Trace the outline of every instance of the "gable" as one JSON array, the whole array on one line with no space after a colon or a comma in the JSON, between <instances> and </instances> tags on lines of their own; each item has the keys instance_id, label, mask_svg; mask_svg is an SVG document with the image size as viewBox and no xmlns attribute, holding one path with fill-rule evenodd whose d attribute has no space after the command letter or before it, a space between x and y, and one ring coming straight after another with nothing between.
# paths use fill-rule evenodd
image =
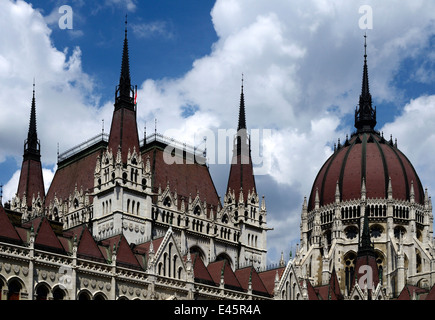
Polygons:
<instances>
[{"instance_id":1,"label":"gable","mask_svg":"<svg viewBox=\"0 0 435 320\"><path fill-rule=\"evenodd\" d=\"M8 241L16 243L21 243L21 239L16 230L9 219L7 214L2 205L0 203L0 241Z\"/></svg>"},{"instance_id":2,"label":"gable","mask_svg":"<svg viewBox=\"0 0 435 320\"><path fill-rule=\"evenodd\" d=\"M193 267L194 276L194 280L197 282L203 283L211 285L215 285L215 283L201 258L200 259L199 253L195 253L191 254L191 259ZM187 258L187 254L184 258L186 260Z\"/></svg>"},{"instance_id":3,"label":"gable","mask_svg":"<svg viewBox=\"0 0 435 320\"><path fill-rule=\"evenodd\" d=\"M77 256L80 258L86 258L102 262L106 262L106 260L97 244L89 230L86 226L81 226L72 230L73 235L77 237Z\"/></svg>"},{"instance_id":4,"label":"gable","mask_svg":"<svg viewBox=\"0 0 435 320\"><path fill-rule=\"evenodd\" d=\"M153 259L154 270L156 274L169 277L178 278L183 277L186 273L186 266L183 257L177 244L177 242L173 235L172 228L169 228L162 240L158 248L155 252L154 261Z\"/></svg>"},{"instance_id":5,"label":"gable","mask_svg":"<svg viewBox=\"0 0 435 320\"><path fill-rule=\"evenodd\" d=\"M221 277L223 273L224 281L224 286L229 289L238 290L242 291L243 289L235 274L231 268L228 264L226 260L221 260L208 264L207 268L216 285L220 285Z\"/></svg>"},{"instance_id":6,"label":"gable","mask_svg":"<svg viewBox=\"0 0 435 320\"><path fill-rule=\"evenodd\" d=\"M118 266L143 270L142 268L126 239L123 235L119 235L103 240L102 244L107 247L105 258L108 259L112 256L114 248L116 251L116 263Z\"/></svg>"},{"instance_id":7,"label":"gable","mask_svg":"<svg viewBox=\"0 0 435 320\"><path fill-rule=\"evenodd\" d=\"M264 285L267 291L270 295L274 295L275 282L275 278L277 273L278 273L278 277L280 280L285 269L283 266L279 268L261 272L258 274Z\"/></svg>"},{"instance_id":8,"label":"gable","mask_svg":"<svg viewBox=\"0 0 435 320\"><path fill-rule=\"evenodd\" d=\"M143 154L143 161L146 162L147 157L150 157L153 185L154 192L158 190L159 186L164 187L169 183L172 190L177 190L178 197L180 200L183 196L187 201L190 195L196 195L199 190L201 202L205 201L209 204L217 207L220 202L215 186L207 166L198 164L190 164L185 161L182 163L167 164L164 159L164 151L154 147Z\"/></svg>"},{"instance_id":9,"label":"gable","mask_svg":"<svg viewBox=\"0 0 435 320\"><path fill-rule=\"evenodd\" d=\"M247 291L249 287L249 281L251 281L252 291L254 294L263 295L270 295L263 282L254 267L248 267L247 268L239 269L235 271L235 274L239 282L244 290Z\"/></svg>"},{"instance_id":10,"label":"gable","mask_svg":"<svg viewBox=\"0 0 435 320\"><path fill-rule=\"evenodd\" d=\"M51 226L48 220L44 216L40 221L40 222L36 229L34 227L35 237L35 248L38 248L42 250L47 250L61 253L65 253L65 250Z\"/></svg>"}]
</instances>

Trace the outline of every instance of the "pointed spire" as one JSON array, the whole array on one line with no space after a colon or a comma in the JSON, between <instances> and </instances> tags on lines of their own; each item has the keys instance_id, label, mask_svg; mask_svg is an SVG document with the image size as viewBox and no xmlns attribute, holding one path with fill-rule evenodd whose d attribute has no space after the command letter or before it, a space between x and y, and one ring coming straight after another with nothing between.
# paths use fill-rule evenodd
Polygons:
<instances>
[{"instance_id":1,"label":"pointed spire","mask_svg":"<svg viewBox=\"0 0 435 320\"><path fill-rule=\"evenodd\" d=\"M125 36L124 41L119 84L116 88L114 111L112 118L108 147L116 152L117 148L121 147L122 162L124 165L127 161L128 155L128 149L133 150L133 149L140 150L139 143L139 138L136 120L136 108L134 101L135 92L137 92L137 87L133 87L131 84L129 60L129 55L127 33L127 17L125 23Z\"/></svg>"},{"instance_id":2,"label":"pointed spire","mask_svg":"<svg viewBox=\"0 0 435 320\"><path fill-rule=\"evenodd\" d=\"M410 202L413 203L415 202L415 194L413 180L411 180L410 196Z\"/></svg>"},{"instance_id":3,"label":"pointed spire","mask_svg":"<svg viewBox=\"0 0 435 320\"><path fill-rule=\"evenodd\" d=\"M339 182L337 179L336 185L335 198L335 202L338 203L340 202L340 193Z\"/></svg>"},{"instance_id":4,"label":"pointed spire","mask_svg":"<svg viewBox=\"0 0 435 320\"><path fill-rule=\"evenodd\" d=\"M238 130L233 142L233 154L231 162L230 173L227 188L227 194L230 189L235 191L238 200L240 192L243 192L243 200L244 202L248 200L248 193L251 192L256 194L255 178L254 176L252 158L251 160L250 142L246 128L246 120L244 99L243 86L243 77L242 80L242 90L241 94L238 124Z\"/></svg>"},{"instance_id":5,"label":"pointed spire","mask_svg":"<svg viewBox=\"0 0 435 320\"><path fill-rule=\"evenodd\" d=\"M32 207L32 198L39 194L41 199L44 200L45 196L45 192L42 171L40 148L40 143L37 136L36 121L35 83L33 80L33 94L31 108L29 127L27 139L25 140L24 147L24 153L19 182L17 190L17 196L25 202L29 211Z\"/></svg>"},{"instance_id":6,"label":"pointed spire","mask_svg":"<svg viewBox=\"0 0 435 320\"><path fill-rule=\"evenodd\" d=\"M38 139L37 133L36 116L36 111L35 88L35 79L33 82L33 95L32 99L30 119L27 139L25 143L25 148L24 153L25 157L33 156L34 157L40 158L40 143Z\"/></svg>"},{"instance_id":7,"label":"pointed spire","mask_svg":"<svg viewBox=\"0 0 435 320\"><path fill-rule=\"evenodd\" d=\"M238 126L237 131L244 129L246 130L246 117L245 112L244 93L244 84L243 86L244 81L243 74L242 75L242 80L240 102L239 109L239 113Z\"/></svg>"},{"instance_id":8,"label":"pointed spire","mask_svg":"<svg viewBox=\"0 0 435 320\"><path fill-rule=\"evenodd\" d=\"M123 53L122 58L121 71L119 85L119 98L131 98L131 80L130 76L129 55L128 47L127 28L127 16L126 14L125 25L125 35L123 47Z\"/></svg>"},{"instance_id":9,"label":"pointed spire","mask_svg":"<svg viewBox=\"0 0 435 320\"><path fill-rule=\"evenodd\" d=\"M376 109L373 109L372 104L372 97L370 93L369 86L368 72L367 61L367 44L366 40L368 36L364 35L365 40L364 45L364 64L363 71L362 88L360 97L359 102L359 107L355 112L355 128L357 128L358 132L369 132L373 131L376 124Z\"/></svg>"},{"instance_id":10,"label":"pointed spire","mask_svg":"<svg viewBox=\"0 0 435 320\"><path fill-rule=\"evenodd\" d=\"M281 267L285 266L284 256L283 251L281 251L281 255L279 263L280 268Z\"/></svg>"},{"instance_id":11,"label":"pointed spire","mask_svg":"<svg viewBox=\"0 0 435 320\"><path fill-rule=\"evenodd\" d=\"M392 199L393 195L392 185L391 178L390 176L389 179L387 191L387 195L388 199Z\"/></svg>"},{"instance_id":12,"label":"pointed spire","mask_svg":"<svg viewBox=\"0 0 435 320\"><path fill-rule=\"evenodd\" d=\"M365 179L363 176L362 180L361 191L361 199L364 200L366 199L366 186Z\"/></svg>"},{"instance_id":13,"label":"pointed spire","mask_svg":"<svg viewBox=\"0 0 435 320\"><path fill-rule=\"evenodd\" d=\"M315 201L315 208L318 209L319 209L320 205L319 194L318 188L316 186Z\"/></svg>"}]
</instances>

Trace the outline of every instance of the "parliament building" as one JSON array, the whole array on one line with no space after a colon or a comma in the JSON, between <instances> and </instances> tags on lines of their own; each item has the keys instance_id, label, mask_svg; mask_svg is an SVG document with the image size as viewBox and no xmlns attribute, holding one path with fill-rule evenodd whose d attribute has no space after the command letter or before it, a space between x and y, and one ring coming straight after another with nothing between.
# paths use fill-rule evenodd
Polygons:
<instances>
[{"instance_id":1,"label":"parliament building","mask_svg":"<svg viewBox=\"0 0 435 320\"><path fill-rule=\"evenodd\" d=\"M319 171L308 199L304 199L301 214L301 238L295 256L272 267L267 266L267 234L272 229L268 226L265 199L257 193L246 118L243 85L241 89L237 128L233 141L233 152L226 193L221 200L200 150L155 132L139 140L137 124L136 88L131 82L127 32L126 28L123 46L120 80L116 88L112 121L109 134L102 133L58 155L57 169L48 191L44 189L41 161L41 146L37 133L35 87L31 104L28 135L25 141L21 173L15 198L6 203L0 203L0 300L198 300L217 299L252 300L435 299L435 262L433 240L433 220L431 200L411 163L392 140L376 130L376 114L369 88L367 58L365 53L361 96L355 114L355 131L341 143L336 144L334 152ZM175 161L168 163L168 157Z\"/></svg>"}]
</instances>

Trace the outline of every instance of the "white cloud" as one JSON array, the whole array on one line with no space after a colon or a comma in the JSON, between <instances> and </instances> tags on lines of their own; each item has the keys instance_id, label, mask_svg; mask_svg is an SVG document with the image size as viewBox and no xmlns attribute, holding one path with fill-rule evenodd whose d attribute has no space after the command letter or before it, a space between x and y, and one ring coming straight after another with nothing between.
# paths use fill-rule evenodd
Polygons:
<instances>
[{"instance_id":1,"label":"white cloud","mask_svg":"<svg viewBox=\"0 0 435 320\"><path fill-rule=\"evenodd\" d=\"M105 4L109 6L120 7L125 7L128 11L133 12L135 11L137 7L136 2L138 1L134 0L105 0Z\"/></svg>"},{"instance_id":2,"label":"white cloud","mask_svg":"<svg viewBox=\"0 0 435 320\"><path fill-rule=\"evenodd\" d=\"M423 96L412 100L406 104L401 115L394 119L394 122L385 124L382 129L386 137L393 136L393 140L397 138L398 147L407 157L416 168L417 172L424 187L427 187L430 194L435 194L435 180L432 178L435 177L435 154L434 150L435 142L435 95Z\"/></svg>"},{"instance_id":3,"label":"white cloud","mask_svg":"<svg viewBox=\"0 0 435 320\"><path fill-rule=\"evenodd\" d=\"M20 169L13 174L11 178L3 187L3 202L6 202L13 199L14 198L17 191L17 189L20 177Z\"/></svg>"},{"instance_id":4,"label":"white cloud","mask_svg":"<svg viewBox=\"0 0 435 320\"><path fill-rule=\"evenodd\" d=\"M135 24L137 23L130 24L134 34L140 38L146 38L157 37L169 39L173 37L173 34L169 27L167 22L163 21L152 21L154 22Z\"/></svg>"},{"instance_id":5,"label":"white cloud","mask_svg":"<svg viewBox=\"0 0 435 320\"><path fill-rule=\"evenodd\" d=\"M219 128L234 128L237 123L241 73L245 74L245 97L248 128L271 128L273 135L266 148L272 153L273 165L270 172L276 187L293 192L295 201L271 212L268 221L276 229L270 233L270 239L289 239L289 234L298 237L300 210L304 195L308 196L315 177L322 164L332 152L333 143L354 131L350 124L339 123L343 116L351 114L357 104L360 91L363 65L363 31L358 27L360 5L367 4L372 5L374 16L374 30L368 30L368 44L370 84L375 103L392 102L399 105L403 103L403 93L391 84L403 60L421 55L431 34L432 19L431 14L435 8L435 3L406 1L397 6L390 1L379 2L369 1L360 2L326 1L260 1L254 6L248 1L218 0L211 13L214 27L220 39L213 45L211 53L195 61L191 70L179 79L148 80L141 94L147 98L147 102L139 106L143 110L147 110L149 114L140 113L140 117L148 122L152 120L150 113L168 125L178 123L172 112L187 104L199 106L199 110L189 118L190 124L201 124L205 118L214 119L212 126ZM272 199L275 191L263 185ZM277 242L268 241L270 248L277 248ZM415 159L417 168L424 164ZM185 127L186 132L192 130L191 125Z\"/></svg>"},{"instance_id":6,"label":"white cloud","mask_svg":"<svg viewBox=\"0 0 435 320\"><path fill-rule=\"evenodd\" d=\"M41 141L41 149L46 187L51 180L50 169L57 161L57 144L60 143L61 150L71 147L98 133L98 129L101 125L101 115L105 113L105 108L97 109L98 97L92 100L94 87L93 79L82 70L81 59L82 50L78 47L61 51L53 47L50 37L51 31L41 13L22 1L13 2L7 1L1 1L0 7L3 17L0 21L0 29L9 31L3 32L0 47L0 69L5 72L0 72L0 84L2 88L0 95L1 114L0 121L0 162L9 157L13 157L21 164L23 143L27 133L29 120L32 95L32 81L36 79L36 103L38 136ZM8 194L15 194L18 182L15 174L5 186L5 201Z\"/></svg>"}]
</instances>

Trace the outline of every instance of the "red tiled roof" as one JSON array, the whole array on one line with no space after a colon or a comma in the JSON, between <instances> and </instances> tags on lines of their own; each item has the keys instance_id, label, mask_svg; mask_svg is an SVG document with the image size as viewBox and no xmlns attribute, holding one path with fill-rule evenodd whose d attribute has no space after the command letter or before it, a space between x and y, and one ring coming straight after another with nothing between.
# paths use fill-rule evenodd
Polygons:
<instances>
[{"instance_id":1,"label":"red tiled roof","mask_svg":"<svg viewBox=\"0 0 435 320\"><path fill-rule=\"evenodd\" d=\"M254 267L250 266L252 267L248 267L241 269L239 269L235 271L236 276L243 289L247 291L248 289L249 284L249 280L251 279L252 291L256 294L270 295L264 284Z\"/></svg>"},{"instance_id":2,"label":"red tiled roof","mask_svg":"<svg viewBox=\"0 0 435 320\"><path fill-rule=\"evenodd\" d=\"M308 300L343 300L343 296L340 289L337 275L334 268L329 281L328 284L319 286L313 287L310 281L306 280L308 295ZM302 286L302 280L301 283Z\"/></svg>"},{"instance_id":3,"label":"red tiled roof","mask_svg":"<svg viewBox=\"0 0 435 320\"><path fill-rule=\"evenodd\" d=\"M4 238L9 239L16 242L21 242L21 238L12 224L6 212L1 204L0 205L0 238Z\"/></svg>"},{"instance_id":4,"label":"red tiled roof","mask_svg":"<svg viewBox=\"0 0 435 320\"><path fill-rule=\"evenodd\" d=\"M206 267L216 285L220 285L221 277L222 271L223 273L225 286L237 290L242 290L242 287L239 282L235 274L231 268L228 264L226 260L216 261L211 263Z\"/></svg>"},{"instance_id":5,"label":"red tiled roof","mask_svg":"<svg viewBox=\"0 0 435 320\"><path fill-rule=\"evenodd\" d=\"M278 271L278 276L280 280L285 268L286 267L281 267L279 268L273 269L259 273L259 276L266 288L268 293L271 295L275 294L274 293L275 281L276 274Z\"/></svg>"},{"instance_id":6,"label":"red tiled roof","mask_svg":"<svg viewBox=\"0 0 435 320\"><path fill-rule=\"evenodd\" d=\"M433 287L429 294L427 289L426 289L415 286L409 285L405 285L398 297L397 300L411 300L413 299L414 291L418 300L434 300L430 298Z\"/></svg>"},{"instance_id":7,"label":"red tiled roof","mask_svg":"<svg viewBox=\"0 0 435 320\"><path fill-rule=\"evenodd\" d=\"M209 284L215 284L215 283L208 270L198 253L193 253L190 255L191 259L194 273L195 282L196 281ZM183 257L186 262L187 259L187 255Z\"/></svg>"},{"instance_id":8,"label":"red tiled roof","mask_svg":"<svg viewBox=\"0 0 435 320\"><path fill-rule=\"evenodd\" d=\"M92 191L94 186L94 173L96 165L97 157L102 155L104 148L99 148L86 155L71 160L71 162L57 169L51 184L47 193L45 205L49 207L50 201L54 200L55 194L58 198L67 199L72 193L73 195L76 185L79 192L82 188L84 191ZM92 197L90 197L90 201L92 202Z\"/></svg>"},{"instance_id":9,"label":"red tiled roof","mask_svg":"<svg viewBox=\"0 0 435 320\"><path fill-rule=\"evenodd\" d=\"M309 280L306 280L307 290L308 296L308 300L320 300L317 292Z\"/></svg>"},{"instance_id":10,"label":"red tiled roof","mask_svg":"<svg viewBox=\"0 0 435 320\"><path fill-rule=\"evenodd\" d=\"M130 266L143 269L141 265L138 261L135 255L129 245L126 239L123 235L119 235L103 240L102 243L103 245L108 247L109 251L110 250L115 247L116 251L116 260L117 264Z\"/></svg>"},{"instance_id":11,"label":"red tiled roof","mask_svg":"<svg viewBox=\"0 0 435 320\"><path fill-rule=\"evenodd\" d=\"M100 261L105 260L105 258L89 230L86 226L83 225L70 230L73 235L77 237L77 255L84 258L100 260Z\"/></svg>"},{"instance_id":12,"label":"red tiled roof","mask_svg":"<svg viewBox=\"0 0 435 320\"><path fill-rule=\"evenodd\" d=\"M63 252L67 251L62 245L57 236L53 230L47 218L42 217L35 219L28 223L33 225L35 236L35 247L39 246L59 252Z\"/></svg>"},{"instance_id":13,"label":"red tiled roof","mask_svg":"<svg viewBox=\"0 0 435 320\"><path fill-rule=\"evenodd\" d=\"M24 243L28 243L29 241L30 236L30 232L28 228L25 228L17 226L15 229L20 237Z\"/></svg>"},{"instance_id":14,"label":"red tiled roof","mask_svg":"<svg viewBox=\"0 0 435 320\"><path fill-rule=\"evenodd\" d=\"M144 163L149 155L152 173L153 187L154 191L158 190L160 185L162 189L166 188L168 181L171 191L177 191L179 201L178 206L180 206L181 201L181 197L184 197L186 206L189 196L191 196L193 200L199 191L199 196L202 201L206 200L207 204L215 206L213 211L216 212L216 208L220 201L214 184L207 166L196 163L194 165L180 159L180 163L166 164L164 158L164 151L154 146L143 154Z\"/></svg>"},{"instance_id":15,"label":"red tiled roof","mask_svg":"<svg viewBox=\"0 0 435 320\"><path fill-rule=\"evenodd\" d=\"M232 163L230 168L230 172L228 181L227 192L231 189L231 191L234 190L236 202L240 201L239 200L240 189L243 188L243 197L245 204L248 197L248 193L251 192L256 191L255 179L253 171L252 161L250 156L242 155L238 155L235 157L233 157Z\"/></svg>"},{"instance_id":16,"label":"red tiled roof","mask_svg":"<svg viewBox=\"0 0 435 320\"><path fill-rule=\"evenodd\" d=\"M25 192L26 194L27 205L29 208L32 204L33 197L37 198L39 193L41 200L43 200L45 196L45 192L43 179L41 162L31 159L23 160L17 192L18 196L22 198Z\"/></svg>"},{"instance_id":17,"label":"red tiled roof","mask_svg":"<svg viewBox=\"0 0 435 320\"><path fill-rule=\"evenodd\" d=\"M308 208L309 212L314 208L315 194L318 188L320 205L334 204L337 180L339 184L341 201L361 198L361 190L362 178L365 177L367 198L387 198L388 181L391 176L393 198L401 200L409 200L411 184L413 182L416 203L422 204L424 200L424 191L420 180L412 164L398 148L375 133L362 133L354 135L344 146L337 149L325 163L320 170L313 184L309 200Z\"/></svg>"},{"instance_id":18,"label":"red tiled roof","mask_svg":"<svg viewBox=\"0 0 435 320\"><path fill-rule=\"evenodd\" d=\"M376 258L373 256L367 255L363 255L365 256L357 257L357 259L355 264L355 268L357 275L357 279L361 279L361 277L364 277L368 279L366 280L372 280L375 289L379 282L379 276L377 262L376 263ZM371 269L363 268L361 269L362 266L366 266L370 268ZM373 285L371 284L366 284L369 285Z\"/></svg>"},{"instance_id":19,"label":"red tiled roof","mask_svg":"<svg viewBox=\"0 0 435 320\"><path fill-rule=\"evenodd\" d=\"M121 107L120 109L115 109L113 114L110 133L108 146L109 150L111 149L113 154L116 155L118 150L118 147L121 146L122 161L125 163L127 162L128 149L132 154L134 147L137 153L140 151L139 146L139 141L137 129L136 115L136 111Z\"/></svg>"},{"instance_id":20,"label":"red tiled roof","mask_svg":"<svg viewBox=\"0 0 435 320\"><path fill-rule=\"evenodd\" d=\"M138 254L145 254L148 260L150 247L151 245L151 241L147 241L147 242L134 246L133 251ZM152 240L154 254L158 250L164 238L165 237L159 237L159 238Z\"/></svg>"}]
</instances>

